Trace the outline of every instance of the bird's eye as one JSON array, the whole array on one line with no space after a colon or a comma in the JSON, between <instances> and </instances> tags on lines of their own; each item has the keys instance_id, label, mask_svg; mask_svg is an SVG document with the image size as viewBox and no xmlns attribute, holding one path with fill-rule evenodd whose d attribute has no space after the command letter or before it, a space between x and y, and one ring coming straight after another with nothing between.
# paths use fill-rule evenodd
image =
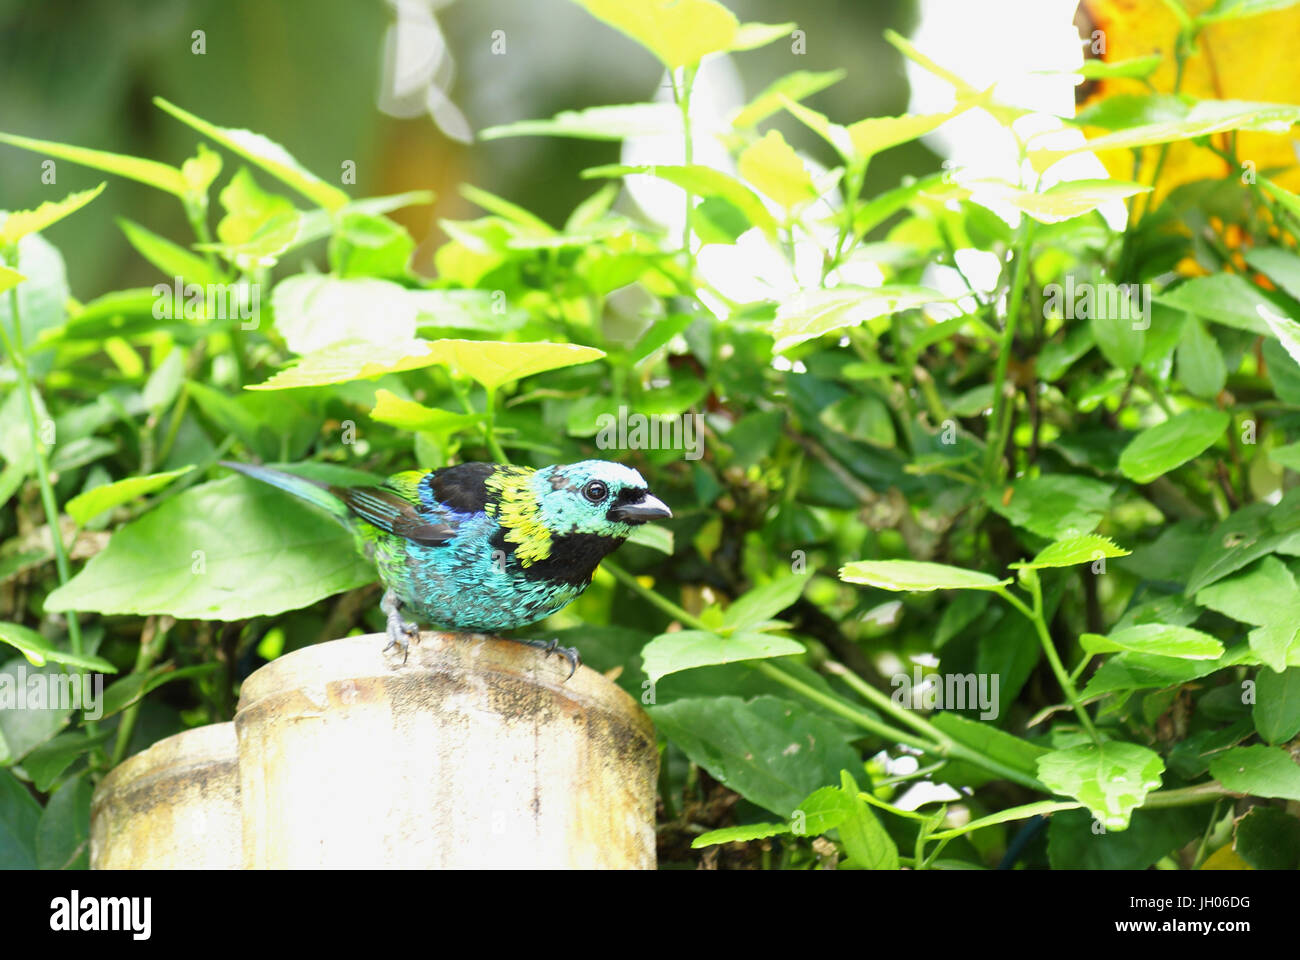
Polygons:
<instances>
[{"instance_id":1,"label":"bird's eye","mask_svg":"<svg viewBox=\"0 0 1300 960\"><path fill-rule=\"evenodd\" d=\"M591 503L598 503L604 500L608 494L608 488L606 484L598 480L593 480L586 484L582 489L583 494Z\"/></svg>"}]
</instances>

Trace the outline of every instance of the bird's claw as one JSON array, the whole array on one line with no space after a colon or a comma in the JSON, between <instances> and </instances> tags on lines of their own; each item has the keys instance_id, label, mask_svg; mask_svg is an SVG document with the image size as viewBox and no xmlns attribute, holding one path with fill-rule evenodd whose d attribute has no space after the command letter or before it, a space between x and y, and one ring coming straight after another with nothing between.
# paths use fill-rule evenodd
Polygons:
<instances>
[{"instance_id":1,"label":"bird's claw","mask_svg":"<svg viewBox=\"0 0 1300 960\"><path fill-rule=\"evenodd\" d=\"M581 657L576 647L562 647L558 645L558 639L553 638L542 648L544 653L548 655L554 653L563 656L568 662L570 666L570 672L565 681L571 678L581 664Z\"/></svg>"},{"instance_id":2,"label":"bird's claw","mask_svg":"<svg viewBox=\"0 0 1300 960\"><path fill-rule=\"evenodd\" d=\"M384 653L396 647L401 651L404 665L408 660L410 643L419 643L420 634L418 625L406 620L395 611L388 615L387 627L386 631L389 641L384 649Z\"/></svg>"},{"instance_id":3,"label":"bird's claw","mask_svg":"<svg viewBox=\"0 0 1300 960\"><path fill-rule=\"evenodd\" d=\"M419 643L420 633L418 625L402 617L400 611L403 604L393 591L389 590L384 593L380 606L387 618L386 632L389 639L383 653L395 647L402 651L404 666L409 655L410 643Z\"/></svg>"}]
</instances>

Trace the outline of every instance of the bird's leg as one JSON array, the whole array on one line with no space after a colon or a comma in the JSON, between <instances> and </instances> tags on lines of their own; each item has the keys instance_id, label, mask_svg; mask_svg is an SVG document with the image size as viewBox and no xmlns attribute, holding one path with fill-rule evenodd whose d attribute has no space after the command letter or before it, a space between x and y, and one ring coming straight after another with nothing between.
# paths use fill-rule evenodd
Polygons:
<instances>
[{"instance_id":1,"label":"bird's leg","mask_svg":"<svg viewBox=\"0 0 1300 960\"><path fill-rule=\"evenodd\" d=\"M566 680L572 677L577 668L582 663L580 655L576 647L562 647L558 645L558 639L553 638L549 641L520 639L517 642L540 648L546 654L556 653L566 659L570 666L570 672Z\"/></svg>"},{"instance_id":2,"label":"bird's leg","mask_svg":"<svg viewBox=\"0 0 1300 960\"><path fill-rule=\"evenodd\" d=\"M389 641L383 651L386 652L394 647L400 649L403 655L403 664L405 664L409 655L410 641L419 642L419 626L401 616L402 602L392 590L388 589L384 594L380 605L387 618L387 626L386 631Z\"/></svg>"}]
</instances>

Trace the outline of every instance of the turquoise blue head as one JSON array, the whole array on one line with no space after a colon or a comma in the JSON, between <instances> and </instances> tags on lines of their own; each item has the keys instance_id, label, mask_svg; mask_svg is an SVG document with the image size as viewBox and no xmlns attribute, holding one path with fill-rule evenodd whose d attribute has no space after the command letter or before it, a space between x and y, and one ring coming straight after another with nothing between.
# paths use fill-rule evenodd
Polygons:
<instances>
[{"instance_id":1,"label":"turquoise blue head","mask_svg":"<svg viewBox=\"0 0 1300 960\"><path fill-rule=\"evenodd\" d=\"M649 491L647 483L637 470L618 463L600 460L588 460L538 469L530 479L530 485L539 505L539 515L546 528L557 535L577 533L620 538L627 538L636 526L654 520L672 517L670 509Z\"/></svg>"}]
</instances>

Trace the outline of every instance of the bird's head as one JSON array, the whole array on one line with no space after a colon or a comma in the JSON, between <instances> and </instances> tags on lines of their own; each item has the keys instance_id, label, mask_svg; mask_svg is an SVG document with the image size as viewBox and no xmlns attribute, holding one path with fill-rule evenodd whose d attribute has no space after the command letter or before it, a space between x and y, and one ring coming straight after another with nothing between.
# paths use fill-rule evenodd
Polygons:
<instances>
[{"instance_id":1,"label":"bird's head","mask_svg":"<svg viewBox=\"0 0 1300 960\"><path fill-rule=\"evenodd\" d=\"M663 502L649 493L645 480L635 469L609 461L589 460L539 469L531 477L531 486L539 507L539 516L546 528L557 534L579 533L626 539L634 527L649 521L672 517L671 511Z\"/></svg>"}]
</instances>

